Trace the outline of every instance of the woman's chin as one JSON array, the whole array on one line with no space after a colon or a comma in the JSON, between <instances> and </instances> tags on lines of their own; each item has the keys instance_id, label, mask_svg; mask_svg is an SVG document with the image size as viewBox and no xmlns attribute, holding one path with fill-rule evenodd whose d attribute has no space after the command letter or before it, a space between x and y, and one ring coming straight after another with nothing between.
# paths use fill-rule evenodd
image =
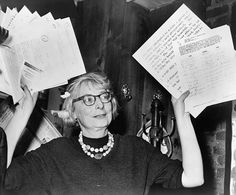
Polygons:
<instances>
[{"instance_id":1,"label":"woman's chin","mask_svg":"<svg viewBox=\"0 0 236 195\"><path fill-rule=\"evenodd\" d=\"M91 123L94 127L94 128L98 129L96 128L102 128L106 129L109 125L108 121L106 120L107 121L103 121L99 120L101 121L97 121L93 123Z\"/></svg>"}]
</instances>

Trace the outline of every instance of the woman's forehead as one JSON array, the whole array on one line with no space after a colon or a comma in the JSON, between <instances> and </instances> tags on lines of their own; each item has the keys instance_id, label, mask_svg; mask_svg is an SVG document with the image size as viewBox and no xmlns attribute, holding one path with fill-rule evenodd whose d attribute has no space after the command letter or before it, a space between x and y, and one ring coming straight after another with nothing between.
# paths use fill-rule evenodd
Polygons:
<instances>
[{"instance_id":1,"label":"woman's forehead","mask_svg":"<svg viewBox=\"0 0 236 195\"><path fill-rule=\"evenodd\" d=\"M78 91L77 92L79 96L84 96L82 95L91 94L97 95L99 94L105 90L104 86L101 85L101 84L89 82L84 82L78 87Z\"/></svg>"}]
</instances>

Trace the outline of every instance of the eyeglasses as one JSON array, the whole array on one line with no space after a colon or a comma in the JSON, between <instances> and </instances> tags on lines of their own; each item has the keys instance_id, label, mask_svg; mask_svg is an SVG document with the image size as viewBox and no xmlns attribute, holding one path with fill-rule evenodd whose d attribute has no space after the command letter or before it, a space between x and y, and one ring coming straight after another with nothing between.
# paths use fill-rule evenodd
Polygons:
<instances>
[{"instance_id":1,"label":"eyeglasses","mask_svg":"<svg viewBox=\"0 0 236 195\"><path fill-rule=\"evenodd\" d=\"M96 98L96 97L100 97L99 98L102 103L107 103L111 101L112 96L112 92L107 91L103 93L98 95L85 95L75 99L73 99L73 103L77 102L78 101L83 100L83 103L88 106L91 106L95 104Z\"/></svg>"}]
</instances>

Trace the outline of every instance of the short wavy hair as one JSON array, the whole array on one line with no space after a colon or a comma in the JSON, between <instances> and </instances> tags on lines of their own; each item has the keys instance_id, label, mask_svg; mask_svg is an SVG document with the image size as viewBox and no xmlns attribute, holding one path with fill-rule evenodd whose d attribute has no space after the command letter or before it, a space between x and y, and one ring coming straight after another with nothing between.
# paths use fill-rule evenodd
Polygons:
<instances>
[{"instance_id":1,"label":"short wavy hair","mask_svg":"<svg viewBox=\"0 0 236 195\"><path fill-rule=\"evenodd\" d=\"M69 92L70 96L66 98L61 109L67 112L67 117L63 118L64 123L68 125L74 125L76 122L76 117L73 115L74 111L73 99L78 98L78 93L82 84L83 83L88 84L86 85L91 84L94 86L98 86L113 93L111 82L108 78L106 74L102 72L91 72L80 75L72 80L72 81L67 87L66 91ZM118 103L117 99L114 94L112 96L111 102L112 106L112 118L114 119L117 117L118 113Z\"/></svg>"}]
</instances>

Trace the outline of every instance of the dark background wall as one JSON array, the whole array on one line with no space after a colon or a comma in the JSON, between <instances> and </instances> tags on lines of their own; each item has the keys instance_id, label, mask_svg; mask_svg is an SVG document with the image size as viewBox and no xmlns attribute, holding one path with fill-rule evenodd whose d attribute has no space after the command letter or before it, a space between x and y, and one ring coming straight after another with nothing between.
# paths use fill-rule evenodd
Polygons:
<instances>
[{"instance_id":1,"label":"dark background wall","mask_svg":"<svg viewBox=\"0 0 236 195\"><path fill-rule=\"evenodd\" d=\"M0 0L0 4L3 10L5 11L6 7L12 8L16 7L19 11L25 4L31 12L37 11L40 15L43 15L49 12L51 12L55 18L61 18L68 17L68 16L73 18L77 15L76 10L73 0L42 0L36 1L38 0Z\"/></svg>"}]
</instances>

